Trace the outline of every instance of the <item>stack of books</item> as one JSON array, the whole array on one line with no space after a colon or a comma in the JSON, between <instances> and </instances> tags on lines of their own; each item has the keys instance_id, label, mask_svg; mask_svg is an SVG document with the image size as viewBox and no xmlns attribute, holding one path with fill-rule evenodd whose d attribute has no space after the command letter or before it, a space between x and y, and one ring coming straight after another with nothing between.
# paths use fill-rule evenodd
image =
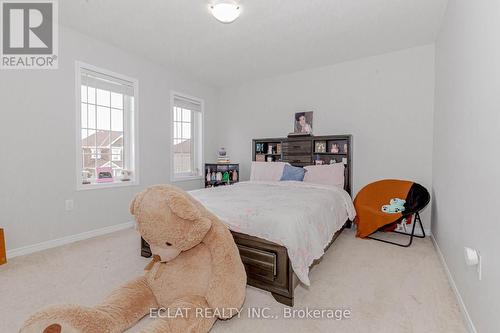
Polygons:
<instances>
[{"instance_id":1,"label":"stack of books","mask_svg":"<svg viewBox=\"0 0 500 333\"><path fill-rule=\"evenodd\" d=\"M223 147L218 150L218 154L217 163L220 164L226 164L230 163L230 160L225 149Z\"/></svg>"},{"instance_id":2,"label":"stack of books","mask_svg":"<svg viewBox=\"0 0 500 333\"><path fill-rule=\"evenodd\" d=\"M226 164L230 163L230 160L228 156L218 156L217 163L220 164Z\"/></svg>"}]
</instances>

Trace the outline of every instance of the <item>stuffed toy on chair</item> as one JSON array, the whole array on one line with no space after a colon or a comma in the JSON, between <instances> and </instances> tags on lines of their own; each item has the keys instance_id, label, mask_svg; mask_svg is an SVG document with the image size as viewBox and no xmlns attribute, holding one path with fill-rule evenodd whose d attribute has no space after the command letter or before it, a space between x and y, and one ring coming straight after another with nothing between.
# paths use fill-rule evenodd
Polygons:
<instances>
[{"instance_id":1,"label":"stuffed toy on chair","mask_svg":"<svg viewBox=\"0 0 500 333\"><path fill-rule=\"evenodd\" d=\"M133 326L143 317L151 313L152 309L161 310L149 326L142 330L143 333L187 333L208 332L217 319L227 319L235 315L242 305L245 297L246 287L246 274L237 249L230 232L224 224L188 194L174 186L153 186L138 194L133 201L130 208L131 212L135 217L140 234L150 244L153 255L153 259L147 267L144 275L126 284L109 295L101 304L94 307L87 307L76 305L55 306L41 311L26 321L19 333L120 333Z\"/></svg>"}]
</instances>

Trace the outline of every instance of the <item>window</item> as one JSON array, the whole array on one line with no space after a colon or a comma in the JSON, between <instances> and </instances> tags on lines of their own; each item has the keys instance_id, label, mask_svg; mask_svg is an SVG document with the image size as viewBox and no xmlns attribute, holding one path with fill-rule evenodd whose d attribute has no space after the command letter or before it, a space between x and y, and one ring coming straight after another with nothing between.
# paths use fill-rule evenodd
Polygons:
<instances>
[{"instance_id":1,"label":"window","mask_svg":"<svg viewBox=\"0 0 500 333\"><path fill-rule=\"evenodd\" d=\"M135 158L136 154L136 148L134 131L136 115L135 108L137 101L137 81L81 63L77 63L78 103L79 134L77 152L78 167L77 174L77 180L78 188L92 187L94 183L96 187L109 186L109 183L96 183L96 169L102 167L110 167L114 178L113 184L121 183L119 177L122 170L132 171L132 181L127 183L135 184L137 180L136 176L137 171Z\"/></svg>"},{"instance_id":2,"label":"window","mask_svg":"<svg viewBox=\"0 0 500 333\"><path fill-rule=\"evenodd\" d=\"M202 168L202 113L203 103L201 100L174 93L172 97L172 166L173 180L179 180L200 177Z\"/></svg>"},{"instance_id":3,"label":"window","mask_svg":"<svg viewBox=\"0 0 500 333\"><path fill-rule=\"evenodd\" d=\"M100 155L101 150L99 149L94 148L90 148L91 154L91 159L101 159L101 153Z\"/></svg>"},{"instance_id":4,"label":"window","mask_svg":"<svg viewBox=\"0 0 500 333\"><path fill-rule=\"evenodd\" d=\"M112 161L122 161L121 152L122 152L122 148L112 148L112 153L111 158L112 156Z\"/></svg>"}]
</instances>

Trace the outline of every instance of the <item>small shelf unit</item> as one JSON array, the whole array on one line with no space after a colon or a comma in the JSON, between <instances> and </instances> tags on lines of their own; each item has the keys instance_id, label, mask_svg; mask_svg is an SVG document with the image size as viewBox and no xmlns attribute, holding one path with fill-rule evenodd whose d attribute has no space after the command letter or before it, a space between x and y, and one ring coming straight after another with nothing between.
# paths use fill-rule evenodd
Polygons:
<instances>
[{"instance_id":1,"label":"small shelf unit","mask_svg":"<svg viewBox=\"0 0 500 333\"><path fill-rule=\"evenodd\" d=\"M235 163L206 163L204 170L205 188L221 186L229 185L233 185L239 181L239 164Z\"/></svg>"}]
</instances>

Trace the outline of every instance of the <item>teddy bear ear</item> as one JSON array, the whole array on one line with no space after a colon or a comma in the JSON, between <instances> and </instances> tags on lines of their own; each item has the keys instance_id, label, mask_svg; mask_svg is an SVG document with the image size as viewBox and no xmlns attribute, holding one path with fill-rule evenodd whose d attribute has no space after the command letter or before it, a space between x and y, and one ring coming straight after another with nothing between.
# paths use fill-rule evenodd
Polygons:
<instances>
[{"instance_id":1,"label":"teddy bear ear","mask_svg":"<svg viewBox=\"0 0 500 333\"><path fill-rule=\"evenodd\" d=\"M168 192L166 197L170 210L176 215L183 219L193 221L197 220L200 216L200 212L194 203L182 193L174 192Z\"/></svg>"},{"instance_id":2,"label":"teddy bear ear","mask_svg":"<svg viewBox=\"0 0 500 333\"><path fill-rule=\"evenodd\" d=\"M141 203L145 193L145 191L142 191L136 195L130 204L130 207L129 207L131 215L135 215L140 204Z\"/></svg>"}]
</instances>

